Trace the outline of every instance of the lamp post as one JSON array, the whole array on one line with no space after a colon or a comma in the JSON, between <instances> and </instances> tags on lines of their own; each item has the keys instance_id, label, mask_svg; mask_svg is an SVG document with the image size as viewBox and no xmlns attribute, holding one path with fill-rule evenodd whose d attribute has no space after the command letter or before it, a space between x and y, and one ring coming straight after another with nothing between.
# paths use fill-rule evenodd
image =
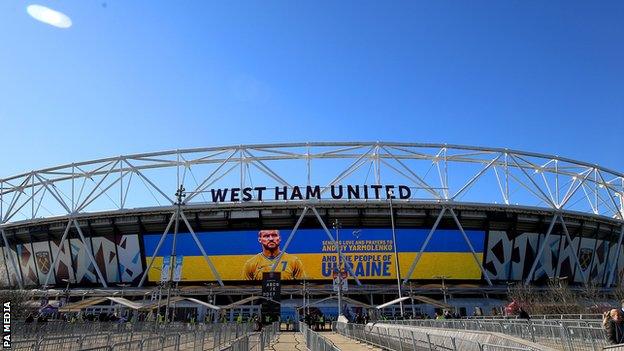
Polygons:
<instances>
[{"instance_id":1,"label":"lamp post","mask_svg":"<svg viewBox=\"0 0 624 351\"><path fill-rule=\"evenodd\" d=\"M158 293L157 308L157 312L155 318L155 323L158 324L159 322L160 311L162 295L163 282L160 282L158 288Z\"/></svg>"},{"instance_id":2,"label":"lamp post","mask_svg":"<svg viewBox=\"0 0 624 351\"><path fill-rule=\"evenodd\" d=\"M415 309L413 295L412 283L411 281L409 286L410 292L409 291L410 296L411 306L412 314L412 319L415 318Z\"/></svg>"},{"instance_id":3,"label":"lamp post","mask_svg":"<svg viewBox=\"0 0 624 351\"><path fill-rule=\"evenodd\" d=\"M445 279L451 278L450 276L442 275L432 277L435 279L441 279L442 281L442 287L441 289L443 293L443 300L445 304L447 303L447 299L446 294L447 289L445 285Z\"/></svg>"},{"instance_id":4,"label":"lamp post","mask_svg":"<svg viewBox=\"0 0 624 351\"><path fill-rule=\"evenodd\" d=\"M301 282L300 284L302 285L302 311L304 319L305 319L306 313L306 281L304 276L302 284ZM300 315L299 317L301 317Z\"/></svg>"},{"instance_id":5,"label":"lamp post","mask_svg":"<svg viewBox=\"0 0 624 351\"><path fill-rule=\"evenodd\" d=\"M401 281L397 244L394 219L392 199L394 198L393 191L389 190L387 194L389 202L390 209L391 225L392 236L393 242L393 246L395 261L395 266L397 281L398 296L400 300L402 298ZM404 314L403 304L401 300L399 301L400 309L400 314L402 318Z\"/></svg>"},{"instance_id":6,"label":"lamp post","mask_svg":"<svg viewBox=\"0 0 624 351\"><path fill-rule=\"evenodd\" d=\"M71 281L72 280L63 278L62 281L67 283L65 290L65 305L69 304L70 290L69 292L70 284Z\"/></svg>"},{"instance_id":7,"label":"lamp post","mask_svg":"<svg viewBox=\"0 0 624 351\"><path fill-rule=\"evenodd\" d=\"M48 290L51 286L52 287L54 286L50 284L51 285L43 285L42 287L43 291L43 295L40 302L40 307L42 308L46 306L49 303ZM58 313L59 312L55 313L58 314Z\"/></svg>"},{"instance_id":8,"label":"lamp post","mask_svg":"<svg viewBox=\"0 0 624 351\"><path fill-rule=\"evenodd\" d=\"M173 277L176 261L176 243L179 226L179 221L180 217L181 207L183 203L183 199L186 195L184 186L181 184L175 194L177 199L176 204L175 223L174 228L172 249L170 258L169 271L168 287L166 307L165 314L165 321L168 322L170 306Z\"/></svg>"},{"instance_id":9,"label":"lamp post","mask_svg":"<svg viewBox=\"0 0 624 351\"><path fill-rule=\"evenodd\" d=\"M213 282L204 282L203 285L204 285L209 289L207 297L207 302L211 304L216 305L216 297L213 293L213 289L215 285ZM204 317L204 321L210 320L211 322L214 321L215 317L214 312L212 309L206 308L206 313Z\"/></svg>"},{"instance_id":10,"label":"lamp post","mask_svg":"<svg viewBox=\"0 0 624 351\"><path fill-rule=\"evenodd\" d=\"M333 223L333 227L336 233L336 242L335 242L337 253L337 263L338 287L337 291L338 303L338 314L337 319L342 315L342 278L341 255L341 247L339 239L339 230L341 227L340 223L336 218Z\"/></svg>"}]
</instances>

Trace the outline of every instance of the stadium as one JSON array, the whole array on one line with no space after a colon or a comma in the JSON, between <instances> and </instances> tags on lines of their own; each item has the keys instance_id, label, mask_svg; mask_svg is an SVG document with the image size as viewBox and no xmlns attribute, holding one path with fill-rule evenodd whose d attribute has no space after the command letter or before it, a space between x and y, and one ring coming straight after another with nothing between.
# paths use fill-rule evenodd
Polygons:
<instances>
[{"instance_id":1,"label":"stadium","mask_svg":"<svg viewBox=\"0 0 624 351\"><path fill-rule=\"evenodd\" d=\"M280 272L280 286L273 298L281 301L283 316L308 303L331 314L332 298L340 285L346 302L354 307L377 306L397 298L398 292L413 299L405 302L412 312L429 312L436 301L445 301L469 315L476 304L487 310L504 300L510 282L541 287L551 279L566 280L573 286L596 285L609 290L621 284L624 271L622 254L624 174L593 164L556 156L505 149L454 145L380 142L325 142L226 146L147 153L80 162L33 171L0 179L0 207L3 256L0 260L0 286L4 289L27 289L40 298L68 305L86 301L98 301L89 307L113 305L95 298L117 297L122 304L132 301L145 304L166 298L176 302L180 315L209 313L210 306L236 305L231 315L256 313L260 307L254 297L264 295L262 273Z\"/></svg>"}]
</instances>

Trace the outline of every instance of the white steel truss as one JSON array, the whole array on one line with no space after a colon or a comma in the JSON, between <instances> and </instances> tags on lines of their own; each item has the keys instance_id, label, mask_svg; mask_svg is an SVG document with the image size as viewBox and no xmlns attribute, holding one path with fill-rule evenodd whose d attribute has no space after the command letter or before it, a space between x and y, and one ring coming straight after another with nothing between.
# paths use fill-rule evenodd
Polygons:
<instances>
[{"instance_id":1,"label":"white steel truss","mask_svg":"<svg viewBox=\"0 0 624 351\"><path fill-rule=\"evenodd\" d=\"M547 208L558 211L567 210L602 216L618 220L623 220L624 174L592 164L554 156L503 149L437 144L387 143L383 142L353 143L310 143L254 145L178 150L122 156L53 167L0 179L0 216L2 224L39 218L135 208L174 205L173 189L181 184L195 184L188 193L187 204L198 204L211 202L205 194L211 187L234 186L244 187L252 182L266 187L320 184L325 194L330 186L347 182L351 184L403 184L413 187L416 197L410 200L504 204ZM372 168L374 175L365 178L362 174L365 168Z\"/></svg>"},{"instance_id":2,"label":"white steel truss","mask_svg":"<svg viewBox=\"0 0 624 351\"><path fill-rule=\"evenodd\" d=\"M567 240L571 239L561 213L575 212L604 218L624 224L624 174L590 163L549 155L505 149L442 144L397 143L388 142L320 142L304 143L248 145L187 149L128 155L56 166L0 179L0 227L5 248L9 246L4 230L17 223L24 224L50 217L67 217L67 227L64 238L72 226L85 241L75 216L91 213L157 207L171 211L171 220L158 245L157 252L176 215L183 221L197 243L197 239L182 209L178 213L174 192L183 184L188 190L184 206L217 206L211 199L211 189L254 186L288 188L318 185L324 201L333 201L328 197L331 187L346 184L372 185L391 184L408 186L413 192L410 199L393 199L394 202L434 202L442 205L442 211L414 261L405 279L411 276L431 236L445 212L450 214L465 238L465 234L453 210L453 204L468 203L545 208L555 214L546 237L550 234L555 223L559 218ZM300 202L305 214L309 209L318 217L313 201L294 199L291 203ZM386 198L374 199L352 199L348 201L386 202ZM267 205L285 200L266 199L258 200ZM102 275L93 257L88 255L102 281ZM490 283L488 275L475 255L486 280ZM198 242L207 263L212 266L209 258ZM609 285L613 282L614 268L609 273ZM329 238L333 240L330 232L319 218ZM620 233L618 248L622 243L624 230ZM16 266L15 259L10 255L9 264ZM527 282L536 268L536 261ZM297 230L295 226L289 240ZM578 256L573 259L578 266Z\"/></svg>"}]
</instances>

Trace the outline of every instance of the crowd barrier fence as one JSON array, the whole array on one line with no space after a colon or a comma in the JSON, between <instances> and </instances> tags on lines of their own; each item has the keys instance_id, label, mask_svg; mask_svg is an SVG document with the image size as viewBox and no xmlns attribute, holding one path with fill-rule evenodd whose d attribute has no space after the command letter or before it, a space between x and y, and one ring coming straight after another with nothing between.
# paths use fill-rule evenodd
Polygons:
<instances>
[{"instance_id":1,"label":"crowd barrier fence","mask_svg":"<svg viewBox=\"0 0 624 351\"><path fill-rule=\"evenodd\" d=\"M144 332L125 332L121 333L107 332L53 336L48 333L41 334L37 332L37 337L25 339L16 338L12 345L12 349L18 351L82 351L86 350L95 351L179 351L180 349L197 351L216 350L226 349L235 342L240 345L242 340L236 341L247 336L246 342L249 346L251 335L258 334L255 344L260 351L279 333L279 326L277 322L262 328L262 332L254 332L254 325L247 323L213 324L177 331L175 325L172 329L162 328L156 331Z\"/></svg>"},{"instance_id":2,"label":"crowd barrier fence","mask_svg":"<svg viewBox=\"0 0 624 351\"><path fill-rule=\"evenodd\" d=\"M435 350L490 351L536 351L541 349L536 347L534 348L517 343L514 345L506 345L488 342L482 342L475 340L425 331L405 328L390 328L386 326L366 325L339 323L335 322L331 325L334 331L346 337L360 341L385 350L405 351L410 350ZM483 332L479 337L474 339L483 339Z\"/></svg>"},{"instance_id":3,"label":"crowd barrier fence","mask_svg":"<svg viewBox=\"0 0 624 351\"><path fill-rule=\"evenodd\" d=\"M384 323L431 328L495 332L524 339L553 348L569 351L601 350L608 345L601 322L591 322L573 323L568 320L564 321L524 320L474 320L461 319L457 320L408 320L384 321Z\"/></svg>"},{"instance_id":4,"label":"crowd barrier fence","mask_svg":"<svg viewBox=\"0 0 624 351\"><path fill-rule=\"evenodd\" d=\"M340 351L340 349L330 340L319 333L314 331L310 328L305 323L301 323L299 332L303 334L306 346L309 350L320 351Z\"/></svg>"}]
</instances>

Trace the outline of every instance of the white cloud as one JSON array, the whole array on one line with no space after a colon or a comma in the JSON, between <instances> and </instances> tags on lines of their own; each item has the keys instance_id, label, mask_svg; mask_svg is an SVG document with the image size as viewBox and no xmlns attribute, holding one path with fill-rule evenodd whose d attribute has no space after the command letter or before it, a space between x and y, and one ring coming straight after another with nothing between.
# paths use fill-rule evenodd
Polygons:
<instances>
[{"instance_id":1,"label":"white cloud","mask_svg":"<svg viewBox=\"0 0 624 351\"><path fill-rule=\"evenodd\" d=\"M51 25L58 28L67 28L71 27L72 23L71 19L66 15L62 13L41 5L28 5L27 10L28 14L38 21Z\"/></svg>"}]
</instances>

